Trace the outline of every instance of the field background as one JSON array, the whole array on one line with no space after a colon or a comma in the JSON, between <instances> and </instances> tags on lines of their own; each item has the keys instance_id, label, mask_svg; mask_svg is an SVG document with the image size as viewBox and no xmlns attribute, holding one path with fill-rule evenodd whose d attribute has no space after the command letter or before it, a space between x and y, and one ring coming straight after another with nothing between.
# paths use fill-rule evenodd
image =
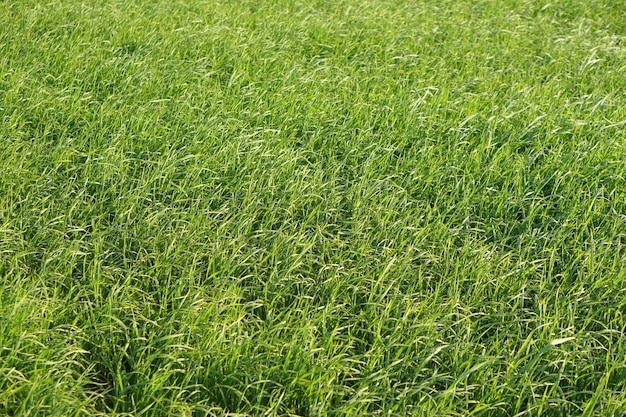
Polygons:
<instances>
[{"instance_id":1,"label":"field background","mask_svg":"<svg viewBox=\"0 0 626 417\"><path fill-rule=\"evenodd\" d=\"M11 0L0 2L0 416L410 415L511 416L624 415L626 401L626 5L614 0L227 1Z\"/></svg>"}]
</instances>

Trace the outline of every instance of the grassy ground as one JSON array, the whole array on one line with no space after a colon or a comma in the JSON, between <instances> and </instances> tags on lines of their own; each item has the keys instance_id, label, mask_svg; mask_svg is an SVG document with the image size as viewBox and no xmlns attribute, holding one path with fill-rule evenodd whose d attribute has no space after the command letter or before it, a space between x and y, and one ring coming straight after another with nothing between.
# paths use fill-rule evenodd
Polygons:
<instances>
[{"instance_id":1,"label":"grassy ground","mask_svg":"<svg viewBox=\"0 0 626 417\"><path fill-rule=\"evenodd\" d=\"M8 0L0 4L0 416L408 415L509 416L622 415L626 406L626 8L617 0L356 1Z\"/></svg>"}]
</instances>

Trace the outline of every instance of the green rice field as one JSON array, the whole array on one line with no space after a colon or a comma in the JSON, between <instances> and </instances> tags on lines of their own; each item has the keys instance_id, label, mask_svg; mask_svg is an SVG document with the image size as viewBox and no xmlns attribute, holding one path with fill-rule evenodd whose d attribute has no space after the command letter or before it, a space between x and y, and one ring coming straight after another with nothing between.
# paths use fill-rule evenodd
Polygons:
<instances>
[{"instance_id":1,"label":"green rice field","mask_svg":"<svg viewBox=\"0 0 626 417\"><path fill-rule=\"evenodd\" d=\"M613 0L6 0L0 2L0 416L496 416L626 416L626 2Z\"/></svg>"}]
</instances>

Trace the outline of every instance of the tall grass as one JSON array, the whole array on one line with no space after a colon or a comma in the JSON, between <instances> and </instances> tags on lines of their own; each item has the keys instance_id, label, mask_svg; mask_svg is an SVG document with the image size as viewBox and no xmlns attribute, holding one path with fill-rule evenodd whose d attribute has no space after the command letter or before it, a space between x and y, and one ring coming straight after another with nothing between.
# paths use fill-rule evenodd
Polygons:
<instances>
[{"instance_id":1,"label":"tall grass","mask_svg":"<svg viewBox=\"0 0 626 417\"><path fill-rule=\"evenodd\" d=\"M8 0L0 8L0 416L386 415L507 416L621 415L626 409L626 134L626 16L621 3L607 0L508 1L234 1Z\"/></svg>"}]
</instances>

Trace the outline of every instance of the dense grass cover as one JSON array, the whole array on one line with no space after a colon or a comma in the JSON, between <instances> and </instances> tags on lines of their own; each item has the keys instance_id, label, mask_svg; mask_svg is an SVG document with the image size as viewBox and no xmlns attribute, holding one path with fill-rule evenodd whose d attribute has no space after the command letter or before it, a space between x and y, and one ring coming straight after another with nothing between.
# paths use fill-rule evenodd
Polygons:
<instances>
[{"instance_id":1,"label":"dense grass cover","mask_svg":"<svg viewBox=\"0 0 626 417\"><path fill-rule=\"evenodd\" d=\"M623 415L626 407L626 7L614 0L464 0L222 1L8 0L0 5L0 416L410 415L507 416Z\"/></svg>"}]
</instances>

